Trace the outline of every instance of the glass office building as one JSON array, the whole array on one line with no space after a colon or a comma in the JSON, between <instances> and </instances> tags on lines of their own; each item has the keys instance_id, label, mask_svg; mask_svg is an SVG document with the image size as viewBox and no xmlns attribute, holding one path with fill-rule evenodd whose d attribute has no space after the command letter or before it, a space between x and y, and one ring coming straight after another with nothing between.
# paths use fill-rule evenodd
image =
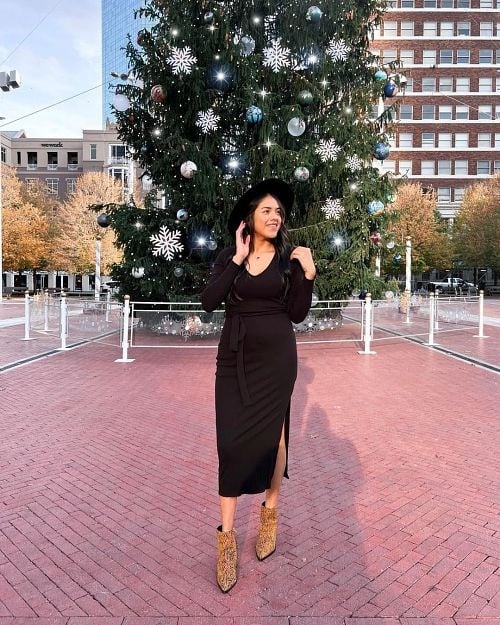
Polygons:
<instances>
[{"instance_id":1,"label":"glass office building","mask_svg":"<svg viewBox=\"0 0 500 625\"><path fill-rule=\"evenodd\" d=\"M114 97L114 89L109 87L110 83L116 84L117 80L111 77L111 72L124 73L128 71L126 55L123 48L127 45L127 35L130 34L134 43L138 32L146 25L145 19L134 19L134 12L143 5L143 0L102 0L102 71L103 95L102 99L103 105L103 128L107 120L114 121L110 107Z\"/></svg>"}]
</instances>

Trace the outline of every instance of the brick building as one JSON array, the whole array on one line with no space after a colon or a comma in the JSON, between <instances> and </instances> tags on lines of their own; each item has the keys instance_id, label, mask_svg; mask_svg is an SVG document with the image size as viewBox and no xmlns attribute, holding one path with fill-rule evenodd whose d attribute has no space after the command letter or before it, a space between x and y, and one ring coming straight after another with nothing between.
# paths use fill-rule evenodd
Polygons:
<instances>
[{"instance_id":1,"label":"brick building","mask_svg":"<svg viewBox=\"0 0 500 625\"><path fill-rule=\"evenodd\" d=\"M453 218L467 185L500 173L500 9L500 0L389 0L383 23L376 33L372 47L385 64L400 58L408 82L404 94L398 94L400 105L397 125L389 158L383 163L383 168L411 181L420 182L424 188L432 188L437 192L440 211L444 217Z\"/></svg>"}]
</instances>

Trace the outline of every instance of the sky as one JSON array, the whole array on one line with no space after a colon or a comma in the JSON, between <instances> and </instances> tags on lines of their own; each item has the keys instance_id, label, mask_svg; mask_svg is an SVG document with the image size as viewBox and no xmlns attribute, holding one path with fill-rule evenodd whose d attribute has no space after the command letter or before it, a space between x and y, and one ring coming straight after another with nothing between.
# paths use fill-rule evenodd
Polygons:
<instances>
[{"instance_id":1,"label":"sky","mask_svg":"<svg viewBox=\"0 0 500 625\"><path fill-rule=\"evenodd\" d=\"M101 66L101 0L0 0L0 71L18 70L21 80L21 88L6 92L0 91L0 118L0 130L25 130L27 137L60 138L82 137L82 129L98 129L102 127ZM31 113L94 87L98 87L85 94L40 113ZM21 42L34 28L33 33L14 51ZM30 115L18 121L13 121L25 115Z\"/></svg>"}]
</instances>

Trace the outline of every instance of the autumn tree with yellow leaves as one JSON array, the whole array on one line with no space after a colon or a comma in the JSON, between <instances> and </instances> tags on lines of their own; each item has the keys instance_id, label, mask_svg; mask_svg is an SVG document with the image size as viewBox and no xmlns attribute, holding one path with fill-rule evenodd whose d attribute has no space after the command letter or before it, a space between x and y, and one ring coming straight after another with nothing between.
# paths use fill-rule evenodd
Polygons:
<instances>
[{"instance_id":1,"label":"autumn tree with yellow leaves","mask_svg":"<svg viewBox=\"0 0 500 625\"><path fill-rule=\"evenodd\" d=\"M412 238L412 270L424 272L433 269L450 269L452 262L452 243L446 222L440 216L437 209L437 196L432 190L424 192L420 184L403 184L398 187L396 198L391 208L393 218L387 229L386 238L393 238L402 254L404 261L404 249L407 236Z\"/></svg>"},{"instance_id":2,"label":"autumn tree with yellow leaves","mask_svg":"<svg viewBox=\"0 0 500 625\"><path fill-rule=\"evenodd\" d=\"M70 194L59 210L58 219L60 226L60 236L59 245L65 265L64 269L77 273L92 273L95 268L95 249L97 236L101 238L101 268L104 273L108 272L111 265L121 260L121 254L114 244L114 234L111 228L103 228L98 225L96 220L97 214L89 207L97 205L103 205L122 202L122 187L115 179L102 172L89 172L77 179L75 191Z\"/></svg>"},{"instance_id":3,"label":"autumn tree with yellow leaves","mask_svg":"<svg viewBox=\"0 0 500 625\"><path fill-rule=\"evenodd\" d=\"M490 268L500 273L500 178L496 177L473 185L466 190L461 207L456 216L454 227L454 238L455 258L469 267L479 267Z\"/></svg>"}]
</instances>

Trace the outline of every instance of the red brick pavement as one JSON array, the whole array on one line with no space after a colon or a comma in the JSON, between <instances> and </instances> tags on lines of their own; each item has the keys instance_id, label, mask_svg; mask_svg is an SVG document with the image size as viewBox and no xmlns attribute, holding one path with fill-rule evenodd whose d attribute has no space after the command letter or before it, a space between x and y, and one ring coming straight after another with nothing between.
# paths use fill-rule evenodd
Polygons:
<instances>
[{"instance_id":1,"label":"red brick pavement","mask_svg":"<svg viewBox=\"0 0 500 625\"><path fill-rule=\"evenodd\" d=\"M214 350L136 349L134 364L115 364L116 348L91 345L3 373L0 380L0 625L445 625L500 625L500 501L498 401L500 397L500 376L425 348L393 338L374 356L358 356L352 344L302 345L299 351L300 370L293 402L289 481L283 485L279 545L274 556L259 563L253 553L260 496L241 498L236 521L240 551L239 583L227 596L214 585L215 528L218 523L213 400Z\"/></svg>"}]
</instances>

